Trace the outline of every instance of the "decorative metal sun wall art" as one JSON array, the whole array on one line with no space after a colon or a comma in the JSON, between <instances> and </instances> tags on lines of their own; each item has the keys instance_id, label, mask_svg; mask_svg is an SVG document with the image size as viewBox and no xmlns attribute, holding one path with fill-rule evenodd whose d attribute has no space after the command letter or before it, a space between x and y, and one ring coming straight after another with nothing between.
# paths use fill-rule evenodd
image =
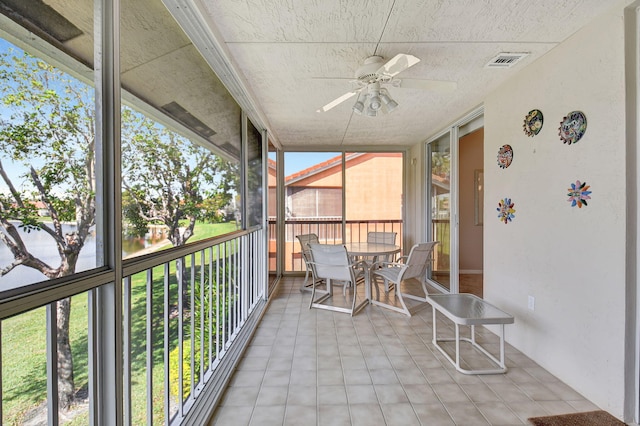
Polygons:
<instances>
[{"instance_id":1,"label":"decorative metal sun wall art","mask_svg":"<svg viewBox=\"0 0 640 426\"><path fill-rule=\"evenodd\" d=\"M560 140L569 145L576 143L582 138L586 131L587 127L587 120L585 114L580 111L572 111L565 116L560 124L559 131Z\"/></svg>"},{"instance_id":2,"label":"decorative metal sun wall art","mask_svg":"<svg viewBox=\"0 0 640 426\"><path fill-rule=\"evenodd\" d=\"M510 198L502 198L498 204L498 208L497 208L499 220L504 223L507 224L512 221L515 216L514 214L516 210L514 208L514 204Z\"/></svg>"},{"instance_id":3,"label":"decorative metal sun wall art","mask_svg":"<svg viewBox=\"0 0 640 426\"><path fill-rule=\"evenodd\" d=\"M590 194L593 192L589 190L590 186L585 183L587 182L582 182L578 179L575 183L571 183L570 188L568 188L568 195L569 197L567 201L571 202L571 207L576 207L581 208L583 205L587 207L587 200L591 200Z\"/></svg>"},{"instance_id":4,"label":"decorative metal sun wall art","mask_svg":"<svg viewBox=\"0 0 640 426\"><path fill-rule=\"evenodd\" d=\"M512 163L513 157L513 148L509 145L503 145L499 150L497 157L497 162L499 167L503 169L507 168Z\"/></svg>"},{"instance_id":5,"label":"decorative metal sun wall art","mask_svg":"<svg viewBox=\"0 0 640 426\"><path fill-rule=\"evenodd\" d=\"M535 109L530 111L525 117L523 126L523 130L526 135L530 137L534 137L539 133L543 126L543 113L539 110Z\"/></svg>"}]
</instances>

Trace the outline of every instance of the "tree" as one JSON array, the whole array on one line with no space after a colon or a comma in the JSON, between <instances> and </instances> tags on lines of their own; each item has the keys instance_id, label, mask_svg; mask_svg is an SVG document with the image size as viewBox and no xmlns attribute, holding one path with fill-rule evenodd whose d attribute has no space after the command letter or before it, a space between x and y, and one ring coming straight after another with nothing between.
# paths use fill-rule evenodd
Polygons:
<instances>
[{"instance_id":1,"label":"tree","mask_svg":"<svg viewBox=\"0 0 640 426\"><path fill-rule=\"evenodd\" d=\"M237 171L233 164L226 161L209 150L200 146L130 109L123 109L122 150L124 201L123 210L127 212L126 216L131 223L159 223L167 226L170 242L175 246L183 246L192 236L197 220L216 221L220 211L232 198L232 185L236 181Z\"/></svg>"},{"instance_id":2,"label":"tree","mask_svg":"<svg viewBox=\"0 0 640 426\"><path fill-rule=\"evenodd\" d=\"M122 112L122 118L123 210L131 224L152 223L164 224L168 229L168 238L173 246L182 246L193 236L195 225L198 220L213 221L219 215L218 211L232 200L231 185L237 180L237 170L234 166L204 147L198 145L138 113L125 107ZM186 275L186 263L180 258L176 266L177 281L181 283ZM182 294L183 306L189 307L188 287L184 285Z\"/></svg>"},{"instance_id":3,"label":"tree","mask_svg":"<svg viewBox=\"0 0 640 426\"><path fill-rule=\"evenodd\" d=\"M75 273L78 258L91 229L95 224L95 144L93 99L90 88L44 62L23 52L10 51L0 54L0 100L9 114L2 116L0 134L0 176L8 188L8 194L0 195L0 240L13 252L13 262L0 268L0 276L6 275L19 266L35 269L51 280ZM59 404L65 410L73 402L75 393L71 347L69 339L69 323L71 308L71 298L57 301L57 335ZM50 265L31 253L15 226L30 232L45 232L53 239L60 261L59 265ZM6 160L21 165L25 173L20 176L10 176L1 161ZM36 200L42 202L50 214L50 223L41 220L33 203ZM72 221L75 225L72 231L63 231L63 222ZM22 188L15 184L25 182Z\"/></svg>"}]
</instances>

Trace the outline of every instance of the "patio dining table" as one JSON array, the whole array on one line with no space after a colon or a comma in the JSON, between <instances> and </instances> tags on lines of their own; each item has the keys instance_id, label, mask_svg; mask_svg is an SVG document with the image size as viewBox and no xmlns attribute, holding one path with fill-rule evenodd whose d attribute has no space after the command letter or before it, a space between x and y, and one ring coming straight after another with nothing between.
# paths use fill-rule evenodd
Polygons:
<instances>
[{"instance_id":1,"label":"patio dining table","mask_svg":"<svg viewBox=\"0 0 640 426\"><path fill-rule=\"evenodd\" d=\"M352 242L344 244L350 257L357 256L368 258L378 259L384 257L388 259L392 256L400 252L400 246L391 244L360 242ZM370 273L368 268L365 268L365 296L367 300L371 300L371 294Z\"/></svg>"}]
</instances>

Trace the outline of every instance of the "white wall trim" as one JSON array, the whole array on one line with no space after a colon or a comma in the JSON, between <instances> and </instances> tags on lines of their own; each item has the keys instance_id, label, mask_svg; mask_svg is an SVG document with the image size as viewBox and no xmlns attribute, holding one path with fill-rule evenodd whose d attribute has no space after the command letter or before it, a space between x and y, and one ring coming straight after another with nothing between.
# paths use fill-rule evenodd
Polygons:
<instances>
[{"instance_id":1,"label":"white wall trim","mask_svg":"<svg viewBox=\"0 0 640 426\"><path fill-rule=\"evenodd\" d=\"M640 261L638 246L640 239L640 210L638 206L638 188L640 188L640 178L638 174L640 167L640 151L637 146L640 139L640 124L638 120L638 114L640 110L640 83L638 77L640 70L640 44L638 40L640 36L640 1L636 1L625 9L625 35L626 135L627 197L627 234L634 237L627 240L626 271L626 294L625 309L626 313L625 358L625 383L624 420L640 423L640 312L638 308L640 304L640 282L637 265Z\"/></svg>"}]
</instances>

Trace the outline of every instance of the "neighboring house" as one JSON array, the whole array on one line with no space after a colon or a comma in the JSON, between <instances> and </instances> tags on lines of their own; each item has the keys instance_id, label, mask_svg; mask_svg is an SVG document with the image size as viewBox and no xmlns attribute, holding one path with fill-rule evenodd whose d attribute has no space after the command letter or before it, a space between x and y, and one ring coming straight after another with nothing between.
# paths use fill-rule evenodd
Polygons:
<instances>
[{"instance_id":1,"label":"neighboring house","mask_svg":"<svg viewBox=\"0 0 640 426\"><path fill-rule=\"evenodd\" d=\"M402 218L403 194L402 196L403 162L402 153L397 152L389 153L360 153L346 154L345 163L345 207L347 220L398 220ZM313 219L342 217L342 156L338 156L285 177L286 199L286 219L297 218Z\"/></svg>"},{"instance_id":2,"label":"neighboring house","mask_svg":"<svg viewBox=\"0 0 640 426\"><path fill-rule=\"evenodd\" d=\"M41 201L35 200L37 201L29 201L28 203L32 205L36 208L37 212L38 217L46 217L50 216L50 213L48 209L45 204ZM13 207L17 207L17 204L13 204Z\"/></svg>"},{"instance_id":3,"label":"neighboring house","mask_svg":"<svg viewBox=\"0 0 640 426\"><path fill-rule=\"evenodd\" d=\"M341 155L319 163L285 177L285 198L286 238L285 270L299 270L303 267L298 255L300 250L295 239L296 234L312 232L318 233L321 240L328 242L342 242L342 196L344 187L345 207L347 226L344 234L347 241L364 240L368 230L383 230L379 227L386 226L385 230L398 232L402 236L403 180L403 155L399 152L381 152L379 153L349 153L345 155L345 178L343 187ZM271 196L275 195L275 162L269 159L269 192ZM275 218L275 200L270 200L269 209L269 218ZM331 223L330 226L316 227L315 222ZM368 221L386 221L387 225L372 223ZM271 241L272 253L275 253L275 241ZM296 225L296 221L303 221L305 225Z\"/></svg>"},{"instance_id":4,"label":"neighboring house","mask_svg":"<svg viewBox=\"0 0 640 426\"><path fill-rule=\"evenodd\" d=\"M45 204L41 201L32 201L31 203L36 207L38 215L39 216L41 217L50 216L50 213L48 209Z\"/></svg>"}]
</instances>

